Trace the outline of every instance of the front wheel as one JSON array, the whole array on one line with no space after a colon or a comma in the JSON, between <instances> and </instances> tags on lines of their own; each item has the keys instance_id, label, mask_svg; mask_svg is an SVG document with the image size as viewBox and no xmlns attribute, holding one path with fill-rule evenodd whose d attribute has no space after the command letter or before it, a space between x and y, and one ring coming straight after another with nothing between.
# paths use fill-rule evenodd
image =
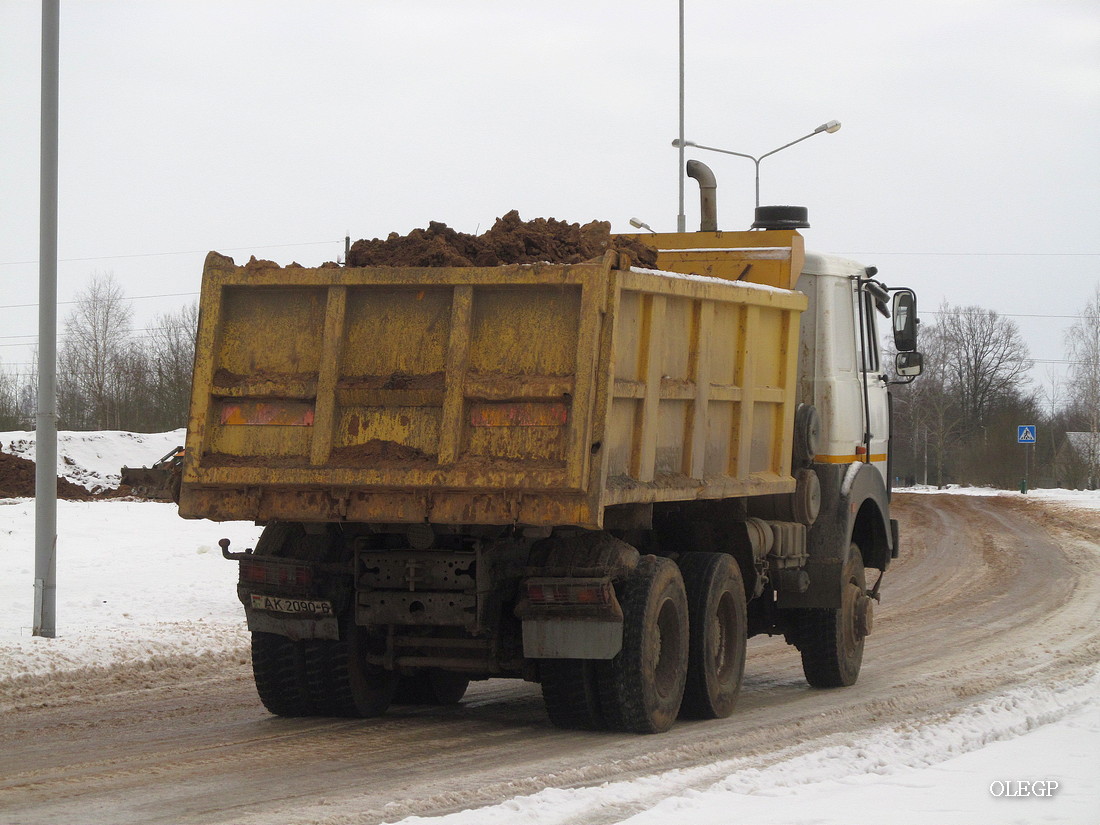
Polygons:
<instances>
[{"instance_id":1,"label":"front wheel","mask_svg":"<svg viewBox=\"0 0 1100 825\"><path fill-rule=\"evenodd\" d=\"M852 686L858 680L863 657L865 637L869 629L869 621L862 617L868 613L865 572L859 547L852 543L842 574L841 604L839 608L807 608L794 611L795 629L795 643L800 651L806 680L812 687L825 688Z\"/></svg>"}]
</instances>

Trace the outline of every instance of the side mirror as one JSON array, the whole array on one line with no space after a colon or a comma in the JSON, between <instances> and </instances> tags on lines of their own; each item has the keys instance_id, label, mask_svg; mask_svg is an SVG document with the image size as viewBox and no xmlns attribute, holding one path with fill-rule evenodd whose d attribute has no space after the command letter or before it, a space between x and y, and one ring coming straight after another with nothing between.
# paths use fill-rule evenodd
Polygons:
<instances>
[{"instance_id":1,"label":"side mirror","mask_svg":"<svg viewBox=\"0 0 1100 825\"><path fill-rule=\"evenodd\" d=\"M923 357L922 353L913 351L909 352L897 352L895 360L895 370L899 377L907 378L911 381L923 372Z\"/></svg>"},{"instance_id":2,"label":"side mirror","mask_svg":"<svg viewBox=\"0 0 1100 825\"><path fill-rule=\"evenodd\" d=\"M916 300L915 293L911 290L906 289L896 291L893 296L892 307L894 344L899 353L906 353L915 351L917 346L917 329Z\"/></svg>"}]
</instances>

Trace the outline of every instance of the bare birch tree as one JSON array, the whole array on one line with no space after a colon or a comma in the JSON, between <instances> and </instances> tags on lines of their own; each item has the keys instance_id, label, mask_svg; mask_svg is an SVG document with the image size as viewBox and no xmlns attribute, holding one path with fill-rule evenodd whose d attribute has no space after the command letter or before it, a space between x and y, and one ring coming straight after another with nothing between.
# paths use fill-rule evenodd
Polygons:
<instances>
[{"instance_id":1,"label":"bare birch tree","mask_svg":"<svg viewBox=\"0 0 1100 825\"><path fill-rule=\"evenodd\" d=\"M165 430L185 426L189 407L192 373L198 322L198 304L192 303L176 312L159 316L150 334L147 359L148 377L151 390L150 407L154 415L153 427Z\"/></svg>"},{"instance_id":2,"label":"bare birch tree","mask_svg":"<svg viewBox=\"0 0 1100 825\"><path fill-rule=\"evenodd\" d=\"M20 428L23 422L23 417L20 410L20 390L18 378L0 366L0 430L15 430Z\"/></svg>"},{"instance_id":3,"label":"bare birch tree","mask_svg":"<svg viewBox=\"0 0 1100 825\"><path fill-rule=\"evenodd\" d=\"M1085 453L1081 457L1087 465L1090 483L1094 486L1100 477L1100 376L1100 284L1096 284L1091 298L1082 311L1080 319L1072 325L1066 336L1067 352L1070 360L1068 393L1072 399L1076 414L1083 419L1089 438L1080 440L1085 443Z\"/></svg>"},{"instance_id":4,"label":"bare birch tree","mask_svg":"<svg viewBox=\"0 0 1100 825\"><path fill-rule=\"evenodd\" d=\"M76 305L65 322L63 343L59 350L58 365L58 400L60 424L73 429L105 429L122 426L116 397L124 382L119 369L120 362L130 344L132 309L124 298L123 292L111 273L95 273L88 287L78 294Z\"/></svg>"}]
</instances>

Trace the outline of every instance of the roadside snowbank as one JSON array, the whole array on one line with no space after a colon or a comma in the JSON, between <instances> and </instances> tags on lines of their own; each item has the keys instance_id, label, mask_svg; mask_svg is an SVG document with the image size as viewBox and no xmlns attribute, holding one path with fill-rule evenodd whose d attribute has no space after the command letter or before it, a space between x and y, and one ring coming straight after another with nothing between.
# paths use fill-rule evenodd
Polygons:
<instances>
[{"instance_id":1,"label":"roadside snowbank","mask_svg":"<svg viewBox=\"0 0 1100 825\"><path fill-rule=\"evenodd\" d=\"M1036 500L1070 505L1085 509L1100 509L1100 491L1057 489L1031 489L1025 495L1017 491L997 489L986 487L974 487L955 485L948 485L942 488L918 485L913 487L895 488L896 492L924 494L940 494L982 496L1002 496L1016 498L1023 500Z\"/></svg>"},{"instance_id":2,"label":"roadside snowbank","mask_svg":"<svg viewBox=\"0 0 1100 825\"><path fill-rule=\"evenodd\" d=\"M93 491L120 486L120 467L147 467L152 465L174 448L183 445L186 432L183 428L165 433L135 433L116 431L82 432L62 431L58 433L57 458L57 475ZM16 431L0 432L0 451L35 461L35 432Z\"/></svg>"},{"instance_id":3,"label":"roadside snowbank","mask_svg":"<svg viewBox=\"0 0 1100 825\"><path fill-rule=\"evenodd\" d=\"M175 505L155 502L109 500L86 502L58 501L56 621L57 639L31 637L34 612L34 499L9 499L0 501L0 680L148 660L164 656L227 652L247 644L242 608L236 598L237 565L222 559L217 539L229 537L235 550L253 546L261 530L248 522L216 523L179 519Z\"/></svg>"}]
</instances>

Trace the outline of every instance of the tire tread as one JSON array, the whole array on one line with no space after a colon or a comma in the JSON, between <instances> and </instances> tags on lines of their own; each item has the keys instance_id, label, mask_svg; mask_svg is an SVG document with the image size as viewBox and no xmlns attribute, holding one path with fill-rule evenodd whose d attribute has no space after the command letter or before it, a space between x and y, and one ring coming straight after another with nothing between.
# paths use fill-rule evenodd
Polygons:
<instances>
[{"instance_id":1,"label":"tire tread","mask_svg":"<svg viewBox=\"0 0 1100 825\"><path fill-rule=\"evenodd\" d=\"M591 660L569 659L545 660L540 666L542 693L548 716L555 727L577 730L597 730L604 727L604 715L601 708L598 688L596 684L596 662Z\"/></svg>"},{"instance_id":2,"label":"tire tread","mask_svg":"<svg viewBox=\"0 0 1100 825\"><path fill-rule=\"evenodd\" d=\"M596 662L596 679L599 701L606 727L611 730L636 733L655 733L667 731L677 717L682 699L687 667L687 619L686 598L678 568L671 560L652 556L644 556L632 574L625 578L617 589L624 615L623 648L612 660ZM658 615L650 615L650 593L662 576L675 576L682 613L682 661L679 667L678 689L674 690L674 700L665 707L649 707L646 699L647 683L653 674L647 673L643 657L646 634L657 620Z\"/></svg>"},{"instance_id":3,"label":"tire tread","mask_svg":"<svg viewBox=\"0 0 1100 825\"><path fill-rule=\"evenodd\" d=\"M747 639L747 621L744 588L738 565L732 557L722 553L693 552L685 554L678 560L688 599L689 619L689 661L684 695L680 715L685 718L700 719L725 718L731 714L742 683ZM728 588L737 611L741 637L738 641L740 647L732 700L713 693L720 690L719 686L708 684L710 653L707 648L707 625L716 606L710 601L716 576L728 580Z\"/></svg>"}]
</instances>

